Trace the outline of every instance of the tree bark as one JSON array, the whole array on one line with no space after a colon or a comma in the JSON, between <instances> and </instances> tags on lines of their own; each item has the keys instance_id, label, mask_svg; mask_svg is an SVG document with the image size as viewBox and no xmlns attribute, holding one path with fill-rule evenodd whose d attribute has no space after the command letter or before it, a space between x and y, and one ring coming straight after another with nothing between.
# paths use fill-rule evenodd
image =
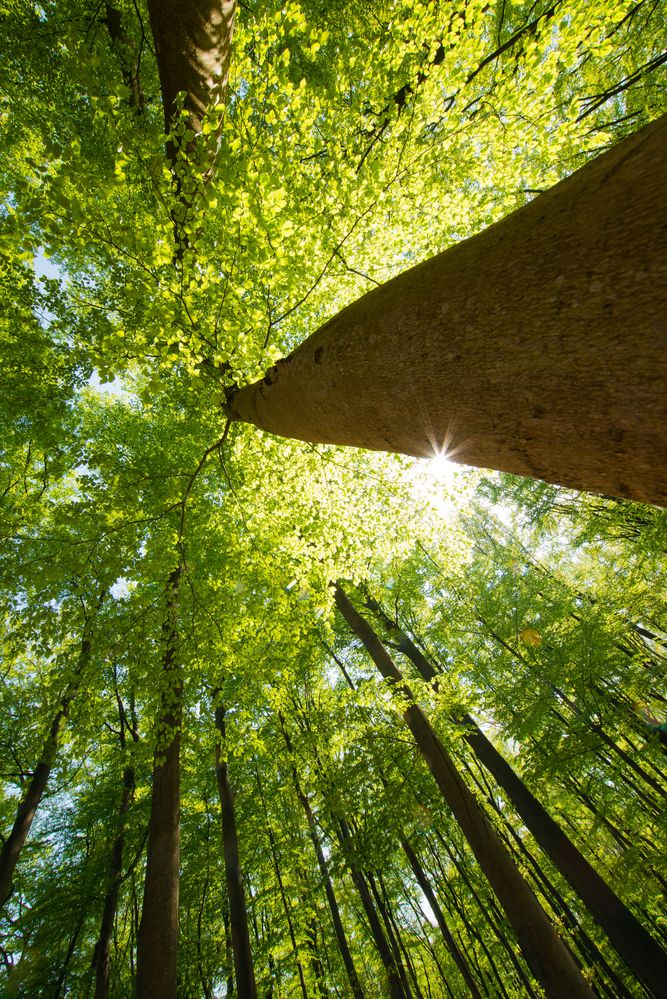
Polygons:
<instances>
[{"instance_id":1,"label":"tree bark","mask_svg":"<svg viewBox=\"0 0 667 999\"><path fill-rule=\"evenodd\" d=\"M200 134L203 116L210 107L222 101L227 83L236 6L236 0L149 0L148 4L151 28L154 40L163 104L166 130L170 132L178 94L184 92L184 107L188 116L187 127Z\"/></svg>"},{"instance_id":2,"label":"tree bark","mask_svg":"<svg viewBox=\"0 0 667 999\"><path fill-rule=\"evenodd\" d=\"M667 241L667 116L661 117L495 225L376 288L329 321L257 382L230 395L229 414L280 436L424 456L444 451L452 460L538 478L571 487L665 505L667 501Z\"/></svg>"},{"instance_id":3,"label":"tree bark","mask_svg":"<svg viewBox=\"0 0 667 999\"><path fill-rule=\"evenodd\" d=\"M177 976L180 841L180 743L182 712L182 669L177 658L177 617L179 586L182 569L178 566L169 576L166 588L166 612L162 629L164 642L162 673L163 688L154 763L144 894L137 949L136 999L177 999Z\"/></svg>"},{"instance_id":4,"label":"tree bark","mask_svg":"<svg viewBox=\"0 0 667 999\"><path fill-rule=\"evenodd\" d=\"M485 813L458 773L453 762L422 711L417 705L400 672L373 630L352 605L338 584L335 589L335 599L338 608L352 630L363 643L382 675L393 682L408 702L403 717L427 763L442 794L502 906L515 932L526 961L548 997L559 999L564 995L592 999L593 992L583 978L570 953L500 840Z\"/></svg>"},{"instance_id":5,"label":"tree bark","mask_svg":"<svg viewBox=\"0 0 667 999\"><path fill-rule=\"evenodd\" d=\"M17 863L33 822L36 812L46 788L56 757L62 730L68 718L70 707L83 681L91 657L92 641L91 621L86 621L78 660L50 726L41 751L39 762L33 773L27 789L19 803L11 832L3 844L0 854L0 906L4 905L11 893L11 883ZM106 591L102 590L97 603L98 611L106 596Z\"/></svg>"},{"instance_id":6,"label":"tree bark","mask_svg":"<svg viewBox=\"0 0 667 999\"><path fill-rule=\"evenodd\" d=\"M226 755L225 711L222 703L215 706L215 722L223 742L216 744L216 774L222 814L223 842L226 878L236 985L236 993L240 999L256 999L257 995L248 925L248 917L242 878L233 795L229 779Z\"/></svg>"},{"instance_id":7,"label":"tree bark","mask_svg":"<svg viewBox=\"0 0 667 999\"><path fill-rule=\"evenodd\" d=\"M520 777L485 735L471 716L466 714L462 719L452 719L465 727L465 739L477 758L492 775L539 844L584 903L600 927L604 930L617 952L641 982L657 996L667 978L667 955L591 865L528 788ZM376 613L397 641L400 649L411 661L423 678L428 681L436 680L438 672L406 633L387 615L376 601L368 597L367 606Z\"/></svg>"}]
</instances>

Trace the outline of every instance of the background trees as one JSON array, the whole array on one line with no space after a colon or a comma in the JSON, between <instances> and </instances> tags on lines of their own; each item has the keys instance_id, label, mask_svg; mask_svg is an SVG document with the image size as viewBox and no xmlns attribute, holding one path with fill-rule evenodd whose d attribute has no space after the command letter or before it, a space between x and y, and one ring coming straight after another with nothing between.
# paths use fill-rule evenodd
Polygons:
<instances>
[{"instance_id":1,"label":"background trees","mask_svg":"<svg viewBox=\"0 0 667 999\"><path fill-rule=\"evenodd\" d=\"M198 140L185 111L165 140L161 92L147 10L133 5L6 5L2 38L3 93L0 234L3 300L2 612L2 833L5 843L58 717L58 747L2 912L2 976L9 995L133 995L137 981L138 959L153 792L168 749L180 739L179 948L168 955L182 995L223 996L241 988L233 963L234 913L227 897L216 764L231 788L257 990L264 995L540 995L504 913L403 725L404 694L379 678L355 636L333 612L333 584L340 580L356 609L372 618L435 731L597 995L658 995L650 977L627 967L467 744L459 719L470 715L639 921L663 944L664 724L664 516L656 510L492 474L425 471L399 458L276 440L243 426L227 427L223 407L230 385L250 380L361 292L498 218L663 110L663 11L647 3L585 4L362 5L334 12L315 3L239 10L226 101L208 108ZM418 645L438 672L438 687L416 675L387 619ZM215 718L224 705L224 739Z\"/></svg>"}]
</instances>

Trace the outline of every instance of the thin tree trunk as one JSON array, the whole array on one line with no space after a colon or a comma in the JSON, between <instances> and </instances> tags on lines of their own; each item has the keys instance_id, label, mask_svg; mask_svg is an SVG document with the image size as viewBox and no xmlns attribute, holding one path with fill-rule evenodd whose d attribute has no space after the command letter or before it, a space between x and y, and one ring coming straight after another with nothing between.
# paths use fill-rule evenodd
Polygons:
<instances>
[{"instance_id":1,"label":"thin tree trunk","mask_svg":"<svg viewBox=\"0 0 667 999\"><path fill-rule=\"evenodd\" d=\"M110 958L110 947L122 874L122 864L126 821L134 791L135 783L133 766L125 766L123 773L123 786L118 815L118 832L113 844L111 857L109 886L105 898L99 934L94 953L95 973L95 999L107 999L109 990Z\"/></svg>"},{"instance_id":2,"label":"thin tree trunk","mask_svg":"<svg viewBox=\"0 0 667 999\"><path fill-rule=\"evenodd\" d=\"M538 998L515 951L513 943L507 936L505 930L506 922L497 908L493 895L482 900L466 868L463 855L457 856L444 835L436 829L436 837L445 850L450 860L477 906L489 928L505 951L527 996L531 999ZM497 977L497 970L483 936L477 936L490 964L494 973Z\"/></svg>"},{"instance_id":3,"label":"thin tree trunk","mask_svg":"<svg viewBox=\"0 0 667 999\"><path fill-rule=\"evenodd\" d=\"M667 319L667 184L667 116L661 117L495 225L396 277L343 310L255 383L230 396L229 414L281 436L424 456L444 450L453 460L542 479L567 486L659 504L667 504Z\"/></svg>"},{"instance_id":4,"label":"thin tree trunk","mask_svg":"<svg viewBox=\"0 0 667 999\"><path fill-rule=\"evenodd\" d=\"M215 706L215 724L221 736L221 742L216 744L216 775L221 806L225 868L237 996L241 999L256 999L257 995L248 925L248 915L242 878L233 794L229 780L226 751L225 714L224 706L220 703Z\"/></svg>"},{"instance_id":5,"label":"thin tree trunk","mask_svg":"<svg viewBox=\"0 0 667 999\"><path fill-rule=\"evenodd\" d=\"M410 999L409 993L405 991L389 945L385 936L369 889L363 874L357 867L353 860L348 855L348 867L354 884L362 904L375 945L378 954L387 974L387 986L391 999ZM345 819L339 819L341 830L341 844L351 837Z\"/></svg>"},{"instance_id":6,"label":"thin tree trunk","mask_svg":"<svg viewBox=\"0 0 667 999\"><path fill-rule=\"evenodd\" d=\"M47 786L48 780L56 758L61 734L68 717L71 705L82 684L90 661L92 648L92 622L86 619L78 659L57 710L52 719L38 762L26 791L19 803L11 832L3 844L0 854L0 906L4 905L10 895L12 878L37 810ZM101 606L106 596L104 589L98 598L96 612Z\"/></svg>"},{"instance_id":7,"label":"thin tree trunk","mask_svg":"<svg viewBox=\"0 0 667 999\"><path fill-rule=\"evenodd\" d=\"M109 877L109 884L105 898L101 923L93 958L95 969L95 999L107 999L109 990L110 958L110 947L122 874L122 864L127 816L135 790L135 775L134 766L127 762L123 770L123 781L121 797L118 813L117 832L112 848ZM120 731L119 738L121 751L124 755L126 751L126 742L125 733L127 725L125 710L116 689L119 711ZM138 741L136 727L131 727L133 741Z\"/></svg>"},{"instance_id":8,"label":"thin tree trunk","mask_svg":"<svg viewBox=\"0 0 667 999\"><path fill-rule=\"evenodd\" d=\"M72 959L76 948L77 942L84 924L86 915L84 910L80 914L74 929L70 937L66 954L60 971L58 977L53 995L53 999L61 999L65 994L66 983Z\"/></svg>"},{"instance_id":9,"label":"thin tree trunk","mask_svg":"<svg viewBox=\"0 0 667 999\"><path fill-rule=\"evenodd\" d=\"M344 965L354 999L364 999L364 995L354 963L342 922L339 908L318 834L315 819L309 799L301 787L297 771L293 761L294 757L294 749L282 716L279 712L278 717L282 733L289 753L292 760L291 765L292 776L296 794L306 817L311 842L315 852L333 924L336 940Z\"/></svg>"},{"instance_id":10,"label":"thin tree trunk","mask_svg":"<svg viewBox=\"0 0 667 999\"><path fill-rule=\"evenodd\" d=\"M369 625L354 608L338 584L335 590L336 604L349 626L363 643L382 675L393 682L409 702L403 716L436 781L440 790L502 906L514 930L528 964L549 997L561 999L564 994L589 999L594 995L583 978L572 957L530 888L521 875L483 810L467 787L421 709L417 705L400 672Z\"/></svg>"},{"instance_id":11,"label":"thin tree trunk","mask_svg":"<svg viewBox=\"0 0 667 999\"><path fill-rule=\"evenodd\" d=\"M264 802L264 811L266 819L266 823L273 863L274 871L278 883L279 891L288 926L288 930L303 999L308 999L308 993L302 964L293 923L290 907L285 890L282 875L280 869L273 831L269 822Z\"/></svg>"},{"instance_id":12,"label":"thin tree trunk","mask_svg":"<svg viewBox=\"0 0 667 999\"><path fill-rule=\"evenodd\" d=\"M523 781L468 714L455 721L465 726L465 739L477 758L492 775L539 844L579 896L625 962L641 982L658 996L667 978L667 955L610 887L588 862L570 839L529 790ZM387 615L376 601L369 597L366 605L377 614L393 636L397 637L400 650L408 657L424 679L430 681L437 679L438 672L400 626Z\"/></svg>"},{"instance_id":13,"label":"thin tree trunk","mask_svg":"<svg viewBox=\"0 0 667 999\"><path fill-rule=\"evenodd\" d=\"M446 947L460 972L473 999L482 999L481 995L464 956L448 928L447 923L432 886L416 854L407 840L402 838L401 845L413 871L415 877L430 907L434 914L442 935Z\"/></svg>"},{"instance_id":14,"label":"thin tree trunk","mask_svg":"<svg viewBox=\"0 0 667 999\"><path fill-rule=\"evenodd\" d=\"M411 990L416 994L417 999L424 999L410 954L403 940L401 929L391 906L386 886L381 874L378 873L377 878L380 887L378 888L374 877L369 874L368 880L376 901L377 906L384 921L389 941L395 956L395 960L407 992ZM408 974L412 982L411 986L408 980Z\"/></svg>"},{"instance_id":15,"label":"thin tree trunk","mask_svg":"<svg viewBox=\"0 0 667 999\"><path fill-rule=\"evenodd\" d=\"M182 712L182 669L177 658L177 618L179 586L182 569L178 566L169 576L166 588L166 612L162 629L164 644L162 671L163 689L158 723L154 764L143 905L138 934L136 992L136 999L177 999L177 975L180 833L180 743Z\"/></svg>"}]
</instances>

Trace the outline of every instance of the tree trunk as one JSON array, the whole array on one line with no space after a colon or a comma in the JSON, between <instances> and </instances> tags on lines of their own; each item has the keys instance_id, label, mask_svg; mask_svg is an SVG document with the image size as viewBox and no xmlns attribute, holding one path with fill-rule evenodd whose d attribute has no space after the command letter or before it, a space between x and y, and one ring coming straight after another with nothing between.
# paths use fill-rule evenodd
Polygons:
<instances>
[{"instance_id":1,"label":"tree trunk","mask_svg":"<svg viewBox=\"0 0 667 999\"><path fill-rule=\"evenodd\" d=\"M667 955L580 852L569 838L530 791L519 776L468 714L461 719L453 719L466 727L465 739L477 758L492 775L541 847L577 893L622 958L633 972L655 995L659 995L667 976ZM366 605L378 615L392 635L397 638L400 650L408 657L426 681L434 680L439 674L421 651L396 622L389 618L378 603L369 597Z\"/></svg>"},{"instance_id":2,"label":"tree trunk","mask_svg":"<svg viewBox=\"0 0 667 999\"><path fill-rule=\"evenodd\" d=\"M379 957L386 971L388 992L390 999L410 999L409 993L405 991L388 942L386 938L368 886L363 873L356 865L350 854L345 848L346 841L350 839L350 833L345 819L339 817L340 833L341 844L346 852L349 871L366 915L370 931Z\"/></svg>"},{"instance_id":3,"label":"tree trunk","mask_svg":"<svg viewBox=\"0 0 667 999\"><path fill-rule=\"evenodd\" d=\"M434 891L426 874L416 854L407 840L402 838L401 845L419 885L430 907L434 914L442 935L446 947L459 970L473 999L481 999L481 995L464 956L448 928L445 918Z\"/></svg>"},{"instance_id":4,"label":"tree trunk","mask_svg":"<svg viewBox=\"0 0 667 999\"><path fill-rule=\"evenodd\" d=\"M396 277L343 310L268 372L264 379L231 395L229 414L280 436L424 456L444 451L455 461L535 477L566 486L660 504L667 504L667 226L667 116L661 117L495 225Z\"/></svg>"},{"instance_id":5,"label":"tree trunk","mask_svg":"<svg viewBox=\"0 0 667 999\"><path fill-rule=\"evenodd\" d=\"M10 895L12 878L37 810L47 785L50 774L56 758L60 737L68 716L71 705L81 685L91 657L92 639L92 627L90 622L86 620L78 660L55 715L52 720L40 754L40 760L32 775L28 788L19 803L11 832L3 844L0 854L0 906L4 905ZM99 610L106 596L106 591L102 590L95 609Z\"/></svg>"},{"instance_id":6,"label":"tree trunk","mask_svg":"<svg viewBox=\"0 0 667 999\"><path fill-rule=\"evenodd\" d=\"M220 703L215 709L215 722L223 742L216 744L216 774L222 814L223 841L226 879L237 995L241 999L256 999L257 995L248 925L248 917L243 886L233 796L228 774L226 757L225 710Z\"/></svg>"},{"instance_id":7,"label":"tree trunk","mask_svg":"<svg viewBox=\"0 0 667 999\"><path fill-rule=\"evenodd\" d=\"M569 951L558 935L534 894L519 872L483 810L458 773L453 763L421 709L415 704L412 694L386 650L366 621L358 614L339 585L335 589L336 604L349 626L363 643L382 675L393 682L409 702L403 716L438 785L441 792L502 906L515 932L526 961L549 998L562 999L563 995L592 999L593 993L581 975Z\"/></svg>"},{"instance_id":8,"label":"tree trunk","mask_svg":"<svg viewBox=\"0 0 667 999\"><path fill-rule=\"evenodd\" d=\"M109 883L104 903L101 924L93 959L95 970L95 999L107 999L109 990L110 958L110 947L122 874L123 854L127 816L133 798L135 787L135 775L134 766L128 762L123 768L123 783L118 815L117 833L112 848L109 877ZM124 755L126 751L125 731L127 726L125 710L116 688L119 711L120 728L119 737L121 751ZM135 742L139 740L135 727L131 727L132 736Z\"/></svg>"},{"instance_id":9,"label":"tree trunk","mask_svg":"<svg viewBox=\"0 0 667 999\"><path fill-rule=\"evenodd\" d=\"M180 840L180 742L182 711L182 669L177 659L177 631L176 624L180 576L183 571L179 566L170 574L166 588L167 607L163 625L164 651L162 670L163 687L154 762L144 895L138 935L137 958L136 999L177 999L177 970Z\"/></svg>"},{"instance_id":10,"label":"tree trunk","mask_svg":"<svg viewBox=\"0 0 667 999\"><path fill-rule=\"evenodd\" d=\"M234 22L237 0L149 0L148 6L161 88L166 130L170 131L176 107L176 98L179 92L184 92L184 108L187 113L187 127L199 135L203 117L209 108L222 102L228 78Z\"/></svg>"},{"instance_id":11,"label":"tree trunk","mask_svg":"<svg viewBox=\"0 0 667 999\"><path fill-rule=\"evenodd\" d=\"M332 920L337 944L343 960L353 999L364 999L364 995L352 957L342 922L339 908L329 873L328 866L319 839L315 819L309 799L303 790L293 761L294 749L282 716L279 712L278 718L287 749L292 759L291 768L295 791L306 817L311 842L315 852Z\"/></svg>"}]
</instances>

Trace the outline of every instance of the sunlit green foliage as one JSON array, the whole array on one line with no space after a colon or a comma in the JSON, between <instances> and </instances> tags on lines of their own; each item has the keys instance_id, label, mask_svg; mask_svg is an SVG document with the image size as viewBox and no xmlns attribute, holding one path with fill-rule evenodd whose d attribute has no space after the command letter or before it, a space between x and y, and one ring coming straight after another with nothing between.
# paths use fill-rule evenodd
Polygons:
<instances>
[{"instance_id":1,"label":"sunlit green foliage","mask_svg":"<svg viewBox=\"0 0 667 999\"><path fill-rule=\"evenodd\" d=\"M93 649L62 731L56 765L19 865L0 929L1 991L16 996L88 996L126 766L135 771L112 948L111 996L132 996L156 717L161 694L166 580L177 563L185 568L178 609L178 655L185 677L182 786L181 975L183 996L224 996L231 967L214 761L214 702L222 698L261 994L300 996L299 963L310 995L346 995L347 984L293 772L311 802L341 913L367 997L386 995L383 975L350 869L371 880L398 927L414 995L466 994L400 845L403 837L415 847L483 993L538 996L506 923L402 725L398 701L332 612L331 583L344 578L360 608L368 592L422 644L443 673L438 690L411 677L410 682L537 887L603 995L643 994L498 792L466 756L451 713L470 711L645 925L664 938L664 754L657 727L665 721L664 515L651 509L470 471L440 479L404 459L277 440L245 426L226 427L223 405L228 386L249 381L341 307L404 268L493 222L665 109L665 13L645 0L515 2L322 4L319 0L241 6L227 100L211 110L195 153L177 157L181 198L166 153L159 85L143 6L118 3L139 68L140 108L124 78L122 56L99 7L76 0L36 3L0 2L0 263L2 376L0 721L1 833L5 837L91 629ZM568 906L598 945L608 967L582 949ZM172 138L192 142L177 121Z\"/></svg>"}]
</instances>

